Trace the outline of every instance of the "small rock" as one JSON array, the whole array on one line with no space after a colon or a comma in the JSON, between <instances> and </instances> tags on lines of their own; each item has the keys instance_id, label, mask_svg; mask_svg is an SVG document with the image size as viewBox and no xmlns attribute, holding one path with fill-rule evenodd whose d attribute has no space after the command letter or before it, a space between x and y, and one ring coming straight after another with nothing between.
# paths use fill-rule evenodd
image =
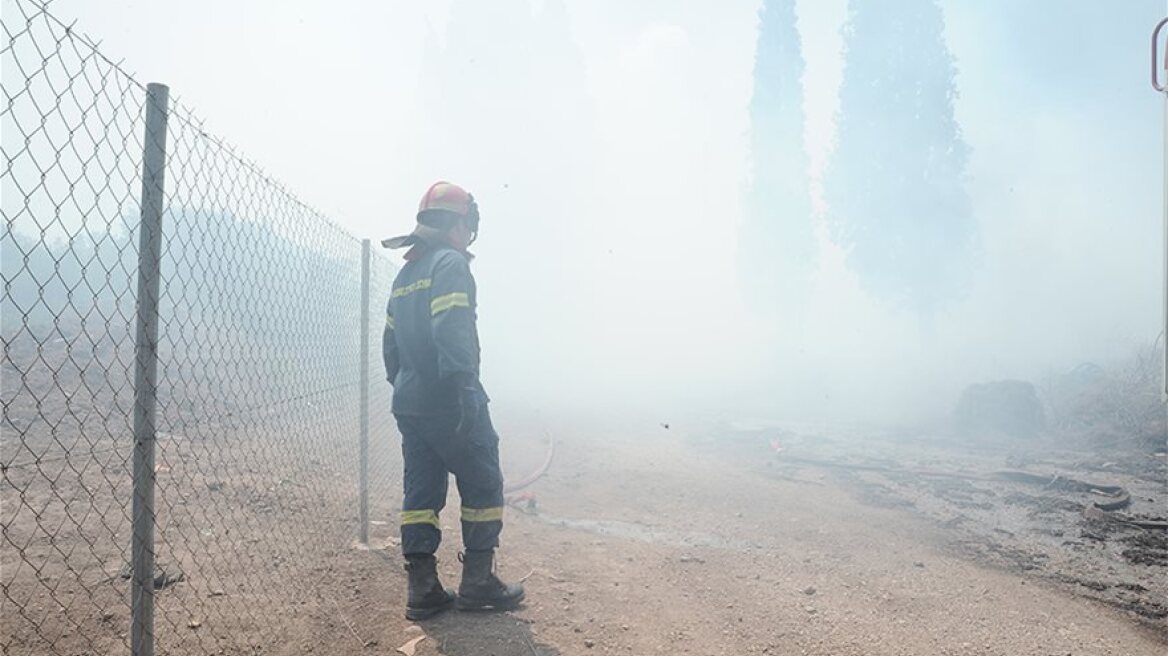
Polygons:
<instances>
[{"instance_id":1,"label":"small rock","mask_svg":"<svg viewBox=\"0 0 1168 656\"><path fill-rule=\"evenodd\" d=\"M189 620L188 627L192 629L198 629L203 623L199 620Z\"/></svg>"},{"instance_id":2,"label":"small rock","mask_svg":"<svg viewBox=\"0 0 1168 656\"><path fill-rule=\"evenodd\" d=\"M924 568L926 564L920 561L916 561L913 563L914 567L920 568Z\"/></svg>"},{"instance_id":3,"label":"small rock","mask_svg":"<svg viewBox=\"0 0 1168 656\"><path fill-rule=\"evenodd\" d=\"M815 587L808 586L802 590L803 594L810 596L816 594L817 590Z\"/></svg>"},{"instance_id":4,"label":"small rock","mask_svg":"<svg viewBox=\"0 0 1168 656\"><path fill-rule=\"evenodd\" d=\"M679 558L679 562L686 563L697 563L701 564L705 562L702 558L695 556L685 555Z\"/></svg>"},{"instance_id":5,"label":"small rock","mask_svg":"<svg viewBox=\"0 0 1168 656\"><path fill-rule=\"evenodd\" d=\"M216 597L225 596L225 591L221 589L214 589L209 592L209 597Z\"/></svg>"},{"instance_id":6,"label":"small rock","mask_svg":"<svg viewBox=\"0 0 1168 656\"><path fill-rule=\"evenodd\" d=\"M811 606L805 606L804 609L808 614L815 614L817 613L817 609Z\"/></svg>"},{"instance_id":7,"label":"small rock","mask_svg":"<svg viewBox=\"0 0 1168 656\"><path fill-rule=\"evenodd\" d=\"M586 648L590 648L594 647L595 643L593 640L589 639L585 639L584 641L584 645Z\"/></svg>"}]
</instances>

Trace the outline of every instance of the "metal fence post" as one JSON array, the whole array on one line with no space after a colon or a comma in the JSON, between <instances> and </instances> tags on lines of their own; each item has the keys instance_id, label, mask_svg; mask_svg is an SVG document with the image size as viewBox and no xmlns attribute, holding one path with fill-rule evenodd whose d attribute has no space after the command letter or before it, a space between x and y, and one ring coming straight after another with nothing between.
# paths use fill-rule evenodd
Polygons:
<instances>
[{"instance_id":1,"label":"metal fence post","mask_svg":"<svg viewBox=\"0 0 1168 656\"><path fill-rule=\"evenodd\" d=\"M1151 82L1154 89L1165 97L1163 134L1164 146L1163 179L1162 183L1164 222L1163 282L1162 297L1162 322L1164 330L1164 352L1162 366L1161 395L1162 402L1168 402L1168 82L1161 81L1161 74L1168 78L1168 50L1162 60L1159 56L1160 35L1168 25L1168 18L1164 18L1154 28L1151 41Z\"/></svg>"},{"instance_id":2,"label":"metal fence post","mask_svg":"<svg viewBox=\"0 0 1168 656\"><path fill-rule=\"evenodd\" d=\"M359 539L362 544L368 544L368 474L369 406L370 309L370 287L371 245L369 239L362 239L361 271L360 354L360 408L359 461Z\"/></svg>"},{"instance_id":3,"label":"metal fence post","mask_svg":"<svg viewBox=\"0 0 1168 656\"><path fill-rule=\"evenodd\" d=\"M1164 96L1164 155L1162 176L1164 221L1163 226L1164 249L1163 257L1162 322L1164 332L1161 389L1161 402L1168 402L1168 90L1162 90L1160 94ZM1164 61L1163 73L1168 74L1168 52ZM1155 59L1155 43L1152 51ZM1163 21L1161 25L1167 24Z\"/></svg>"},{"instance_id":4,"label":"metal fence post","mask_svg":"<svg viewBox=\"0 0 1168 656\"><path fill-rule=\"evenodd\" d=\"M132 570L131 593L132 606L131 625L131 648L133 656L154 656L154 554L155 430L158 314L162 218L165 188L165 168L169 88L152 82L147 88L139 241L139 259L137 289L135 391L133 423L134 438L131 566Z\"/></svg>"}]
</instances>

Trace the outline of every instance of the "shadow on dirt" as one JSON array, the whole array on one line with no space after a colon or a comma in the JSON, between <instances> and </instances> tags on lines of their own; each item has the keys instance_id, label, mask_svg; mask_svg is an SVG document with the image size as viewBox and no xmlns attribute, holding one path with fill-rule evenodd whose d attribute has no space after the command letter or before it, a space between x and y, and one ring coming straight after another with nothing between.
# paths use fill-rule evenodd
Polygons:
<instances>
[{"instance_id":1,"label":"shadow on dirt","mask_svg":"<svg viewBox=\"0 0 1168 656\"><path fill-rule=\"evenodd\" d=\"M462 612L452 609L430 619L417 622L428 638L429 647L419 649L421 653L432 653L427 649L436 649L437 653L447 656L561 656L559 648L538 642L533 636L529 623L509 613L495 612ZM371 552L379 559L396 567L401 567L396 553L378 549ZM457 585L456 580L447 579L447 587L452 589ZM405 585L404 572L401 577L401 585ZM403 587L400 591L403 598L405 591Z\"/></svg>"},{"instance_id":2,"label":"shadow on dirt","mask_svg":"<svg viewBox=\"0 0 1168 656\"><path fill-rule=\"evenodd\" d=\"M490 654L496 656L558 656L561 652L555 647L539 643L533 638L529 624L509 614L484 612L463 612L451 611L427 621L419 623L436 643L438 652L450 656L476 656Z\"/></svg>"}]
</instances>

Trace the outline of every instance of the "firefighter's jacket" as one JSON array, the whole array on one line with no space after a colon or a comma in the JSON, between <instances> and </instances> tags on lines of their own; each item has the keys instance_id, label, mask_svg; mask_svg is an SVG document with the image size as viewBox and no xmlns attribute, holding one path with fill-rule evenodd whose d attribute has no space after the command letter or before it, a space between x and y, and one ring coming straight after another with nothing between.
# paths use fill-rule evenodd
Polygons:
<instances>
[{"instance_id":1,"label":"firefighter's jacket","mask_svg":"<svg viewBox=\"0 0 1168 656\"><path fill-rule=\"evenodd\" d=\"M476 285L469 268L469 255L440 244L431 248L405 264L396 277L387 307L386 325L383 335L383 356L388 380L394 387L392 413L403 415L438 415L458 413L458 380L465 380L479 386L480 348L476 325Z\"/></svg>"}]
</instances>

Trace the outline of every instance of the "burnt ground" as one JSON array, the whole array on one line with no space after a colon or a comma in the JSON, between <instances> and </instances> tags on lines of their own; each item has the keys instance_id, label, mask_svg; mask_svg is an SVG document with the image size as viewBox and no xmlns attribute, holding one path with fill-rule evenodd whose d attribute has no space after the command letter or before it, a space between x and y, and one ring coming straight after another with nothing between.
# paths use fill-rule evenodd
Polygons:
<instances>
[{"instance_id":1,"label":"burnt ground","mask_svg":"<svg viewBox=\"0 0 1168 656\"><path fill-rule=\"evenodd\" d=\"M1137 621L1163 634L1168 628L1168 531L1143 528L1083 512L1089 505L1111 500L1103 495L1065 489L1060 483L1068 479L1124 487L1131 495L1131 504L1118 512L1126 519L1168 521L1168 457L1163 451L1117 446L1095 450L1060 448L1056 435L1035 440L971 442L942 437L905 436L879 431L858 431L849 439L819 430L778 430L768 431L725 431L721 443L734 444L734 452L754 460L759 474L789 480L820 480L846 488L861 503L904 511L923 518L944 531L944 543L951 552L989 566L1060 584L1066 591L1128 612ZM1049 479L1048 485L993 479L1001 471L1033 473Z\"/></svg>"}]
</instances>

